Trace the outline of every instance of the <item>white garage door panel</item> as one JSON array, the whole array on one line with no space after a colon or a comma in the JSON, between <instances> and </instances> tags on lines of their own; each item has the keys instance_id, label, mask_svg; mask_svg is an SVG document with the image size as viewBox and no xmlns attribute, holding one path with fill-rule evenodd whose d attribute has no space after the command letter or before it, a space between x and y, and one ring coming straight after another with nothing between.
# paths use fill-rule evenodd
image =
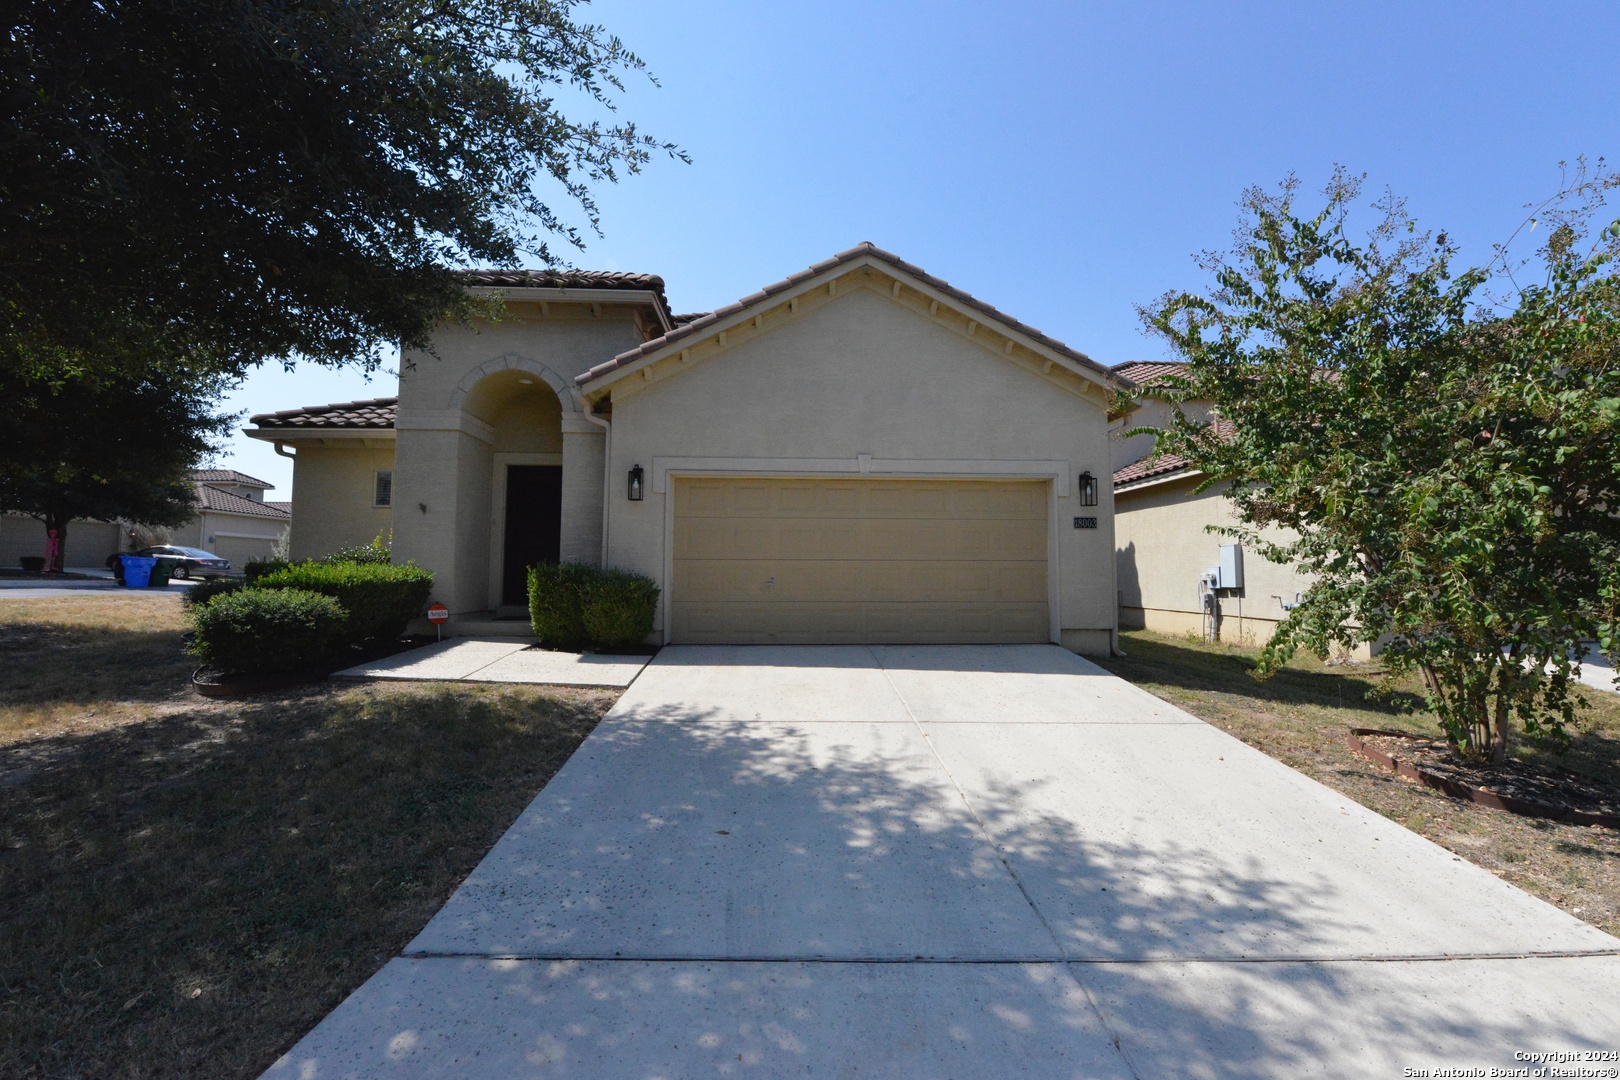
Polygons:
<instances>
[{"instance_id":1,"label":"white garage door panel","mask_svg":"<svg viewBox=\"0 0 1620 1080\"><path fill-rule=\"evenodd\" d=\"M694 478L675 482L674 571L671 600L673 640L680 642L1043 642L1049 639L1047 592L1047 486L1046 482L929 480L821 480Z\"/></svg>"}]
</instances>

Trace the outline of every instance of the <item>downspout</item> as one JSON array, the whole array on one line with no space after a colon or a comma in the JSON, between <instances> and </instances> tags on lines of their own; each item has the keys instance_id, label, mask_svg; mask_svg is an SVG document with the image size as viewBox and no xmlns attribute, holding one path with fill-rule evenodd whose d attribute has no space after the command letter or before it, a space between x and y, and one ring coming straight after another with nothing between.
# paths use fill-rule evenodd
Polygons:
<instances>
[{"instance_id":1,"label":"downspout","mask_svg":"<svg viewBox=\"0 0 1620 1080\"><path fill-rule=\"evenodd\" d=\"M609 503L611 487L612 466L611 453L611 422L595 414L590 403L586 402L582 414L586 419L604 430L603 503L602 509L600 566L606 568L608 564L609 538Z\"/></svg>"},{"instance_id":2,"label":"downspout","mask_svg":"<svg viewBox=\"0 0 1620 1080\"><path fill-rule=\"evenodd\" d=\"M280 441L275 441L273 445L275 452L279 455L296 461L296 454L285 449L285 444Z\"/></svg>"}]
</instances>

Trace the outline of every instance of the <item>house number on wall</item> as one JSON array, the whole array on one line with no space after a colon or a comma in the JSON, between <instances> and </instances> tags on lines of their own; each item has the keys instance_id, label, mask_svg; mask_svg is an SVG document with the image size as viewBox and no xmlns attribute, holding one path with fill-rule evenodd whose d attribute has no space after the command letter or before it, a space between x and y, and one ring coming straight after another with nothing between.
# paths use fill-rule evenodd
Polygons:
<instances>
[{"instance_id":1,"label":"house number on wall","mask_svg":"<svg viewBox=\"0 0 1620 1080\"><path fill-rule=\"evenodd\" d=\"M1098 528L1098 519L1095 517L1075 517L1073 521L1075 529L1094 529Z\"/></svg>"}]
</instances>

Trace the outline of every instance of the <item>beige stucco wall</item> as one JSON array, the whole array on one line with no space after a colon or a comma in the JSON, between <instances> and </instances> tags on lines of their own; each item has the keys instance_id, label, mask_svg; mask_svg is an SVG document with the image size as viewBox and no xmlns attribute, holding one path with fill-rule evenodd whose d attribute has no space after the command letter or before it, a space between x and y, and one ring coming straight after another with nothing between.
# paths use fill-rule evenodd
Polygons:
<instances>
[{"instance_id":1,"label":"beige stucco wall","mask_svg":"<svg viewBox=\"0 0 1620 1080\"><path fill-rule=\"evenodd\" d=\"M853 464L862 454L878 459L975 461L983 467L978 475L994 474L997 462L1065 460L1074 476L1085 470L1106 479L1111 454L1104 408L1001 356L998 341L974 340L868 287L840 285L837 298L705 359L649 381L631 375L613 384L608 561L665 581L670 492L651 490L660 458L836 459ZM1055 500L1053 539L1057 555L1056 594L1060 640L1091 652L1106 651L1116 619L1111 505L1105 481L1099 507L1081 508L1073 495ZM636 463L648 470L649 492L642 503L625 499L622 479ZM1096 530L1074 530L1071 518L1082 514L1099 518ZM803 474L799 468L783 466L782 475Z\"/></svg>"},{"instance_id":2,"label":"beige stucco wall","mask_svg":"<svg viewBox=\"0 0 1620 1080\"><path fill-rule=\"evenodd\" d=\"M121 528L116 523L76 520L68 523L64 567L102 567L108 555L121 550ZM41 521L26 515L0 514L0 567L17 568L22 555L44 557L47 538L45 526Z\"/></svg>"},{"instance_id":3,"label":"beige stucco wall","mask_svg":"<svg viewBox=\"0 0 1620 1080\"><path fill-rule=\"evenodd\" d=\"M1231 502L1223 495L1225 484L1194 495L1198 480L1189 477L1116 493L1116 534L1121 628L1142 628L1173 634L1201 632L1199 578L1205 570L1219 564L1219 545L1236 541L1208 531L1206 527L1237 525ZM1268 562L1251 545L1244 545L1245 586L1240 595L1225 594L1220 598L1223 640L1262 643L1286 614L1281 606L1309 587L1310 579L1293 568ZM1272 538L1285 541L1287 534L1278 530Z\"/></svg>"},{"instance_id":4,"label":"beige stucco wall","mask_svg":"<svg viewBox=\"0 0 1620 1080\"><path fill-rule=\"evenodd\" d=\"M1155 436L1150 432L1139 432L1145 428L1159 430L1168 427L1170 418L1176 407L1165 402L1149 398L1137 399L1135 410L1130 415L1115 422L1110 429L1111 455L1111 471L1147 457L1154 450ZM1206 402L1193 402L1183 407L1184 414L1196 422L1206 422L1212 413Z\"/></svg>"},{"instance_id":5,"label":"beige stucco wall","mask_svg":"<svg viewBox=\"0 0 1620 1080\"><path fill-rule=\"evenodd\" d=\"M392 527L392 508L373 506L376 471L395 468L395 453L391 447L316 446L305 444L297 446L294 470L294 497L296 501L289 546L292 559L321 558L342 547L367 544L381 534L386 539ZM396 479L394 503L401 505Z\"/></svg>"},{"instance_id":6,"label":"beige stucco wall","mask_svg":"<svg viewBox=\"0 0 1620 1080\"><path fill-rule=\"evenodd\" d=\"M562 558L597 561L600 555L604 429L584 418L584 404L573 384L573 377L642 342L632 307L603 303L593 310L589 304L513 301L502 320L444 327L435 335L433 353L406 353L402 362L396 450L394 546L396 560L411 559L435 572L434 598L459 613L489 610L497 605L502 491L498 474L503 463L552 463L558 454L563 468ZM500 455L531 455L516 461Z\"/></svg>"}]
</instances>

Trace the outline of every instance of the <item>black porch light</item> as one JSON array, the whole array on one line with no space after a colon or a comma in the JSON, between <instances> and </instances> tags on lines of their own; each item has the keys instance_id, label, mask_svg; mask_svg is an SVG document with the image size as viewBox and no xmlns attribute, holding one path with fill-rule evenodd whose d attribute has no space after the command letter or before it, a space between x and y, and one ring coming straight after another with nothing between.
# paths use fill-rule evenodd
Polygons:
<instances>
[{"instance_id":1,"label":"black porch light","mask_svg":"<svg viewBox=\"0 0 1620 1080\"><path fill-rule=\"evenodd\" d=\"M1081 473L1078 479L1079 501L1082 506L1096 506L1098 502L1098 487L1096 478L1087 471Z\"/></svg>"},{"instance_id":2,"label":"black porch light","mask_svg":"<svg viewBox=\"0 0 1620 1080\"><path fill-rule=\"evenodd\" d=\"M636 463L628 473L628 500L633 501L642 501L644 490L644 471L640 465Z\"/></svg>"}]
</instances>

